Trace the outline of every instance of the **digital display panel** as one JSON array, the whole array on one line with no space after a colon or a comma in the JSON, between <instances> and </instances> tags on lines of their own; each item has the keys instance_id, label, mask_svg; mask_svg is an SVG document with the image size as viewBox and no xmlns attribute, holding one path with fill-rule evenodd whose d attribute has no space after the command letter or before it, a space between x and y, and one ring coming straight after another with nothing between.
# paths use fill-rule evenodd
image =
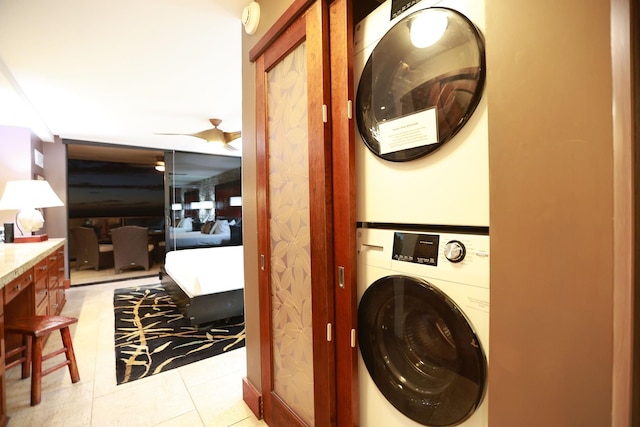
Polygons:
<instances>
[{"instance_id":1,"label":"digital display panel","mask_svg":"<svg viewBox=\"0 0 640 427\"><path fill-rule=\"evenodd\" d=\"M392 258L395 260L427 265L437 266L439 242L439 235L399 232L395 232Z\"/></svg>"}]
</instances>

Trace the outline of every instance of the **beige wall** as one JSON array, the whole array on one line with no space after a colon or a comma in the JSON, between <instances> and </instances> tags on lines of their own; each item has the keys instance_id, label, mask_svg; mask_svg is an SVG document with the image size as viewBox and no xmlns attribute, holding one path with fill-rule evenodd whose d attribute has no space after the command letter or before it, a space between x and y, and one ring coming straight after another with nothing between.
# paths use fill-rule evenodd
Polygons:
<instances>
[{"instance_id":1,"label":"beige wall","mask_svg":"<svg viewBox=\"0 0 640 427\"><path fill-rule=\"evenodd\" d=\"M257 237L256 178L255 81L255 65L249 61L249 52L266 32L293 2L293 0L260 0L261 14L259 27L254 35L248 35L243 32L242 45L242 56L243 126L242 130L243 138L242 163L243 179L243 239L245 259L245 310L247 365L247 378L257 389L261 390L259 311Z\"/></svg>"},{"instance_id":2,"label":"beige wall","mask_svg":"<svg viewBox=\"0 0 640 427\"><path fill-rule=\"evenodd\" d=\"M492 263L491 268L491 325L489 401L491 426L606 426L611 424L613 351L613 172L612 75L609 2L593 0L560 2L545 0L535 2L519 0L509 2L487 0L487 92L489 117Z\"/></svg>"},{"instance_id":3,"label":"beige wall","mask_svg":"<svg viewBox=\"0 0 640 427\"><path fill-rule=\"evenodd\" d=\"M2 149L0 156L0 193L4 190L7 181L18 180L32 179L32 169L31 132L28 128L8 126L0 126L0 146ZM8 222L15 223L15 219L16 211L0 211L0 225Z\"/></svg>"}]
</instances>

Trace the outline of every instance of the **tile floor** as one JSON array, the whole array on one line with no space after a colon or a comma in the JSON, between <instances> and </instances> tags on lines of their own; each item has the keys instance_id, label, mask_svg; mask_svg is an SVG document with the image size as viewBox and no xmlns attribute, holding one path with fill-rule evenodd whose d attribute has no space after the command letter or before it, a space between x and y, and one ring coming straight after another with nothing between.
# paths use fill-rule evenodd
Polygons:
<instances>
[{"instance_id":1,"label":"tile floor","mask_svg":"<svg viewBox=\"0 0 640 427\"><path fill-rule=\"evenodd\" d=\"M117 387L115 377L113 294L114 288L156 283L157 277L94 285L73 287L67 291L67 301L62 314L78 317L79 321L71 330L81 381L72 385L67 368L61 369L43 378L41 404L30 407L30 380L20 380L19 366L7 372L7 410L10 417L9 427L36 426L66 427L77 426L173 426L232 426L236 427L267 426L264 422L257 419L242 400L242 379L246 374L245 349L240 349ZM59 334L53 334L46 347L61 346Z\"/></svg>"},{"instance_id":2,"label":"tile floor","mask_svg":"<svg viewBox=\"0 0 640 427\"><path fill-rule=\"evenodd\" d=\"M114 281L128 280L129 279L153 276L158 277L158 273L160 272L162 265L161 263L155 263L150 267L149 271L140 268L124 270L116 276L114 268L103 268L99 270L84 268L78 271L75 270L73 262L70 266L70 282L71 286L83 285L97 283L104 283Z\"/></svg>"}]
</instances>

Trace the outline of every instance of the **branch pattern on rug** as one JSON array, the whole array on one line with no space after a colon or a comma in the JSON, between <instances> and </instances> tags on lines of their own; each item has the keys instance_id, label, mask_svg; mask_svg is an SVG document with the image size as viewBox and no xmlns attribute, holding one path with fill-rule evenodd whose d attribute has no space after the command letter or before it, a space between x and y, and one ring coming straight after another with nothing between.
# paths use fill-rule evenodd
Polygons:
<instances>
[{"instance_id":1,"label":"branch pattern on rug","mask_svg":"<svg viewBox=\"0 0 640 427\"><path fill-rule=\"evenodd\" d=\"M114 291L115 341L117 385L146 377L245 346L245 329L243 317L232 318L225 322L217 323L203 329L196 329L189 324L160 284L118 289Z\"/></svg>"}]
</instances>

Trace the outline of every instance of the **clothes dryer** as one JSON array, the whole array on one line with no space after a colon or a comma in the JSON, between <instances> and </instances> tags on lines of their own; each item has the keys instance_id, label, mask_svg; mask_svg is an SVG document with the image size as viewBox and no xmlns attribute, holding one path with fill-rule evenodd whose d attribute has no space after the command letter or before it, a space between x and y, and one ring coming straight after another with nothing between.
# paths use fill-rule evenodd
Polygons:
<instances>
[{"instance_id":1,"label":"clothes dryer","mask_svg":"<svg viewBox=\"0 0 640 427\"><path fill-rule=\"evenodd\" d=\"M360 228L357 232L358 264L358 320L360 425L364 427L385 426L441 426L486 427L488 423L487 381L489 341L489 238L487 234L448 233L438 231Z\"/></svg>"},{"instance_id":2,"label":"clothes dryer","mask_svg":"<svg viewBox=\"0 0 640 427\"><path fill-rule=\"evenodd\" d=\"M488 135L486 101L483 95L486 68L482 32L484 25L484 2L472 0L423 0L392 17L392 1L388 0L356 26L354 37L354 75L357 88L355 115L357 121L356 142L357 221L364 222L401 223L489 226ZM432 29L441 27L441 33L434 43L413 35L421 28Z\"/></svg>"}]
</instances>

